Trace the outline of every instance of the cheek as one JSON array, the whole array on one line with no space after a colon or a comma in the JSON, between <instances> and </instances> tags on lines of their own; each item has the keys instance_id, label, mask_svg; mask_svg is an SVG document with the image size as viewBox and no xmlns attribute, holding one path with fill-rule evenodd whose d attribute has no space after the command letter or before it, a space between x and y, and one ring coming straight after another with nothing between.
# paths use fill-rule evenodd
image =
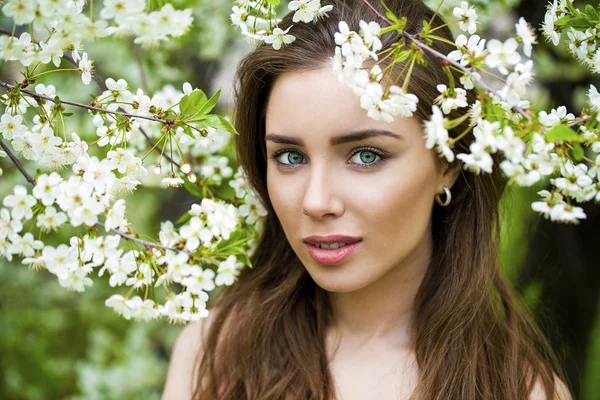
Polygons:
<instances>
[{"instance_id":1,"label":"cheek","mask_svg":"<svg viewBox=\"0 0 600 400\"><path fill-rule=\"evenodd\" d=\"M301 212L301 205L299 202L302 198L298 192L298 188L294 187L294 181L284 175L272 170L271 165L267 169L267 188L270 200L277 217L280 221L283 228L286 232L294 230L300 219L298 213Z\"/></svg>"},{"instance_id":2,"label":"cheek","mask_svg":"<svg viewBox=\"0 0 600 400\"><path fill-rule=\"evenodd\" d=\"M424 166L423 162L416 164L419 168L410 168L411 163L399 162L385 173L371 179L367 190L354 190L352 209L362 214L362 222L368 225L363 228L376 240L371 241L373 248L382 250L385 254L390 254L390 249L407 252L416 246L426 232L430 217L434 199L436 175L433 164Z\"/></svg>"}]
</instances>

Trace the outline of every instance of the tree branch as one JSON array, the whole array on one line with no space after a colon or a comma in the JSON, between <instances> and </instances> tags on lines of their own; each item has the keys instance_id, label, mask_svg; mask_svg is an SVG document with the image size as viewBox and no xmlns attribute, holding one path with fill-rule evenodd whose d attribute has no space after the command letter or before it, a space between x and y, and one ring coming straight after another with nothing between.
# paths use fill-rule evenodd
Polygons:
<instances>
[{"instance_id":1,"label":"tree branch","mask_svg":"<svg viewBox=\"0 0 600 400\"><path fill-rule=\"evenodd\" d=\"M91 106L86 104L78 103L61 99L60 102L63 104L74 106L91 110L94 110L115 115L118 114L131 118L145 119L154 122L158 122L167 125L168 121L154 117L152 117L141 115L133 114L123 111L112 111L97 107ZM34 98L42 98L54 102L54 98L36 93L29 90L21 88L20 91ZM11 90L15 90L15 86L5 82L0 81L0 86Z\"/></svg>"},{"instance_id":2,"label":"tree branch","mask_svg":"<svg viewBox=\"0 0 600 400\"><path fill-rule=\"evenodd\" d=\"M27 172L22 165L18 159L11 151L1 139L0 142L0 146L7 154L11 160L30 184L34 186L36 185L36 182L34 178L30 175Z\"/></svg>"},{"instance_id":3,"label":"tree branch","mask_svg":"<svg viewBox=\"0 0 600 400\"><path fill-rule=\"evenodd\" d=\"M157 151L161 153L161 155L171 163L180 168L180 164L176 162L165 152L156 146L156 144L145 131L142 127L140 131L144 136L149 145ZM99 78L98 74L94 74L92 77L98 86L102 91L106 91L108 89L103 80ZM77 62L68 54L64 54L63 57L67 59L70 63L77 67L79 67ZM12 32L2 28L0 28L0 33L11 36ZM38 41L34 43L39 44ZM32 41L34 40L32 37Z\"/></svg>"}]
</instances>

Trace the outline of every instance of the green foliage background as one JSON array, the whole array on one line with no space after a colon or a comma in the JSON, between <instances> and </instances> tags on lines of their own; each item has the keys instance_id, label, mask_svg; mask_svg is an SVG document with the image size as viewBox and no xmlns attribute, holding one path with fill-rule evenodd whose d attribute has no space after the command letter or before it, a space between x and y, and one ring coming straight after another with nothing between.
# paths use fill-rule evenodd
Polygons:
<instances>
[{"instance_id":1,"label":"green foliage background","mask_svg":"<svg viewBox=\"0 0 600 400\"><path fill-rule=\"evenodd\" d=\"M32 271L18 263L0 259L0 399L158 399L162 390L173 342L181 327L169 325L166 321L147 323L126 321L104 306L104 300L116 291L105 280L95 279L95 285L82 294L69 292L60 287L55 277L44 271ZM141 51L141 66L138 62L130 39L114 40L110 38L85 46L103 77L124 78L129 82L130 88L145 87L152 92L167 84L179 87L185 80L209 93L215 92L214 79L221 66L229 62L231 49L247 50L238 32L230 27L227 21L232 2L220 0L178 0L172 2L176 8L193 7L196 27L181 39L156 49ZM539 188L510 188L503 199L502 260L506 274L514 283L527 253L527 242L537 227L538 217L531 212L530 204ZM190 199L184 190L163 190L159 188L142 188L128 199L128 217L137 232L155 236L162 220L174 219L189 206ZM549 85L556 81L579 80L587 72L567 57L565 47L550 51L546 44L535 49L539 83ZM585 345L589 361L582 369L582 391L575 397L584 400L600 399L600 383L596 379L600 374L600 318L596 317L593 340ZM64 99L87 102L89 90L98 90L91 85L83 86L77 74L48 74L41 83L54 84ZM0 159L4 174L0 179L0 198L4 198L16 183L27 184L6 159ZM487 16L502 14L517 20L510 10L517 6L517 1L477 1L472 2L486 10ZM95 135L91 122L79 112L66 123L85 140L94 141ZM533 282L524 289L524 297L533 312L542 312L537 301L542 290L540 282ZM536 107L555 106L548 91L540 86L536 93ZM16 65L0 64L1 79L17 78ZM585 103L585 90L578 90L573 93L573 103L580 108ZM73 232L65 229L54 236L53 241L66 242ZM11 29L13 23L0 15L0 26ZM460 1L448 0L444 8L449 10ZM564 57L557 66L556 51Z\"/></svg>"}]
</instances>

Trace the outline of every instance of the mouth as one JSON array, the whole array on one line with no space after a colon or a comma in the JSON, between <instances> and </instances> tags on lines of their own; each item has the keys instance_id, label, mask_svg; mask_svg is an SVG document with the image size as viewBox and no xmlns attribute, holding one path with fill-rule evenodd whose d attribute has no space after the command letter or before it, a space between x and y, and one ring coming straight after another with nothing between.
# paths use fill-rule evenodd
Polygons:
<instances>
[{"instance_id":1,"label":"mouth","mask_svg":"<svg viewBox=\"0 0 600 400\"><path fill-rule=\"evenodd\" d=\"M309 253L314 260L325 265L335 265L341 263L351 256L360 246L362 244L362 240L351 243L338 243L330 245L322 245L305 243Z\"/></svg>"}]
</instances>

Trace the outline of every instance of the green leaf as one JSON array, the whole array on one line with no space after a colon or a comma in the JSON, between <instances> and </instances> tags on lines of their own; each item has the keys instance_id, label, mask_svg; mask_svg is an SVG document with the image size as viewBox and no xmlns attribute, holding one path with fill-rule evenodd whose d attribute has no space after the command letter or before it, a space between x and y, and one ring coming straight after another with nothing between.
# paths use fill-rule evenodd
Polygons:
<instances>
[{"instance_id":1,"label":"green leaf","mask_svg":"<svg viewBox=\"0 0 600 400\"><path fill-rule=\"evenodd\" d=\"M189 212L185 212L187 213L182 214L179 218L175 223L177 225L181 225L186 223L190 220L192 215Z\"/></svg>"},{"instance_id":2,"label":"green leaf","mask_svg":"<svg viewBox=\"0 0 600 400\"><path fill-rule=\"evenodd\" d=\"M251 269L253 268L253 266L250 259L246 253L240 253L236 255L238 259L238 260L246 265Z\"/></svg>"},{"instance_id":3,"label":"green leaf","mask_svg":"<svg viewBox=\"0 0 600 400\"><path fill-rule=\"evenodd\" d=\"M399 20L395 15L387 6L384 1L379 0L381 1L380 2L385 9L386 10L386 14L385 14L387 18L396 23L399 23Z\"/></svg>"},{"instance_id":4,"label":"green leaf","mask_svg":"<svg viewBox=\"0 0 600 400\"><path fill-rule=\"evenodd\" d=\"M210 112L216 105L220 96L220 93L222 88L218 88L220 89L205 103L202 106L199 110L194 113L194 116L201 116L206 114Z\"/></svg>"},{"instance_id":5,"label":"green leaf","mask_svg":"<svg viewBox=\"0 0 600 400\"><path fill-rule=\"evenodd\" d=\"M191 93L183 97L180 102L180 111L182 115L193 114L197 111L204 106L208 99L205 93L201 90L196 90Z\"/></svg>"},{"instance_id":6,"label":"green leaf","mask_svg":"<svg viewBox=\"0 0 600 400\"><path fill-rule=\"evenodd\" d=\"M570 141L579 142L583 140L577 133L577 132L568 126L563 124L560 124L555 126L546 133L545 138L546 142Z\"/></svg>"},{"instance_id":7,"label":"green leaf","mask_svg":"<svg viewBox=\"0 0 600 400\"><path fill-rule=\"evenodd\" d=\"M589 18L595 21L597 21L599 18L598 14L594 7L592 5L588 4L585 7L585 11Z\"/></svg>"},{"instance_id":8,"label":"green leaf","mask_svg":"<svg viewBox=\"0 0 600 400\"><path fill-rule=\"evenodd\" d=\"M584 158L584 150L580 143L575 143L574 147L573 148L573 156L576 161L582 161Z\"/></svg>"},{"instance_id":9,"label":"green leaf","mask_svg":"<svg viewBox=\"0 0 600 400\"><path fill-rule=\"evenodd\" d=\"M487 119L491 121L491 122L495 122L499 121L502 122L506 117L506 112L500 105L496 104L490 104L487 110Z\"/></svg>"},{"instance_id":10,"label":"green leaf","mask_svg":"<svg viewBox=\"0 0 600 400\"><path fill-rule=\"evenodd\" d=\"M201 122L213 128L226 131L230 133L240 135L235 129L231 123L223 117L219 115L215 114L208 114L203 116L196 120L197 122Z\"/></svg>"},{"instance_id":11,"label":"green leaf","mask_svg":"<svg viewBox=\"0 0 600 400\"><path fill-rule=\"evenodd\" d=\"M566 25L572 18L571 16L567 15L560 18L556 21L554 23L555 26L560 27Z\"/></svg>"},{"instance_id":12,"label":"green leaf","mask_svg":"<svg viewBox=\"0 0 600 400\"><path fill-rule=\"evenodd\" d=\"M565 26L571 27L578 30L585 30L591 27L591 25L589 21L584 18L578 17L574 17L576 18L571 18L565 25Z\"/></svg>"},{"instance_id":13,"label":"green leaf","mask_svg":"<svg viewBox=\"0 0 600 400\"><path fill-rule=\"evenodd\" d=\"M274 6L278 6L280 4L280 0L268 0L268 3Z\"/></svg>"},{"instance_id":14,"label":"green leaf","mask_svg":"<svg viewBox=\"0 0 600 400\"><path fill-rule=\"evenodd\" d=\"M184 124L182 128L183 132L185 133L193 139L196 140L196 138L193 133L192 130L192 129L189 125L185 124Z\"/></svg>"},{"instance_id":15,"label":"green leaf","mask_svg":"<svg viewBox=\"0 0 600 400\"><path fill-rule=\"evenodd\" d=\"M567 7L572 14L576 16L578 16L581 14L579 10L575 8L571 0L567 0L566 3Z\"/></svg>"}]
</instances>

